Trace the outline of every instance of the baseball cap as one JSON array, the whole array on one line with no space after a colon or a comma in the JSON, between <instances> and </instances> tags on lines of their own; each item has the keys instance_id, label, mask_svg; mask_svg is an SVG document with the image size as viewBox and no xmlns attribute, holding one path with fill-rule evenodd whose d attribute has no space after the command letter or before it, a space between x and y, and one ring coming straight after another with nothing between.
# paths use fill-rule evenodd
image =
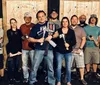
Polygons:
<instances>
[{"instance_id":1,"label":"baseball cap","mask_svg":"<svg viewBox=\"0 0 100 85\"><path fill-rule=\"evenodd\" d=\"M31 13L29 12L25 12L24 15L24 17L31 17Z\"/></svg>"},{"instance_id":2,"label":"baseball cap","mask_svg":"<svg viewBox=\"0 0 100 85\"><path fill-rule=\"evenodd\" d=\"M90 17L93 18L97 18L97 15L95 14L91 14Z\"/></svg>"},{"instance_id":3,"label":"baseball cap","mask_svg":"<svg viewBox=\"0 0 100 85\"><path fill-rule=\"evenodd\" d=\"M51 13L54 12L58 13L56 9L52 9L51 12Z\"/></svg>"}]
</instances>

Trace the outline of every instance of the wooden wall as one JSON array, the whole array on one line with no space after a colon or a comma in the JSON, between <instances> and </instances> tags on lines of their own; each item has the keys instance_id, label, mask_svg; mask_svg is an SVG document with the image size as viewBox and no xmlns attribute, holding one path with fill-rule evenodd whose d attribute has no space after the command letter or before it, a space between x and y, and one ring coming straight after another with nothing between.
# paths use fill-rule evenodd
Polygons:
<instances>
[{"instance_id":1,"label":"wooden wall","mask_svg":"<svg viewBox=\"0 0 100 85\"><path fill-rule=\"evenodd\" d=\"M8 41L7 38L7 34L6 33L9 28L10 28L9 21L12 17L13 18L17 19L18 25L17 23L18 27L18 29L23 22L24 24L24 19L23 19L25 11L26 12L30 12L32 16L32 22L36 22L36 14L38 10L44 10L47 14L47 1L49 0L2 0L3 15L3 21L4 35L4 51L5 61L7 56L6 51L6 45Z\"/></svg>"},{"instance_id":2,"label":"wooden wall","mask_svg":"<svg viewBox=\"0 0 100 85\"><path fill-rule=\"evenodd\" d=\"M70 17L69 18L69 20L71 16L75 14L79 16L82 14L85 14L87 17L87 21L88 23L88 18L89 18L91 14L96 14L99 19L98 25L100 26L100 0L60 0L60 19L64 16Z\"/></svg>"}]
</instances>

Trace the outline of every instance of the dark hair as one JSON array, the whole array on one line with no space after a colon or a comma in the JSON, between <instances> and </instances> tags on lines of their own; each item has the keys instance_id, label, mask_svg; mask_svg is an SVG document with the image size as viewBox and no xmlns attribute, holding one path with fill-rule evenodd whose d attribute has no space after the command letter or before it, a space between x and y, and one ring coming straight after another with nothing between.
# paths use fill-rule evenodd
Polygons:
<instances>
[{"instance_id":1,"label":"dark hair","mask_svg":"<svg viewBox=\"0 0 100 85\"><path fill-rule=\"evenodd\" d=\"M88 23L90 24L91 23L91 19L94 18L96 19L95 25L97 25L98 21L98 18L96 17L90 17Z\"/></svg>"},{"instance_id":2,"label":"dark hair","mask_svg":"<svg viewBox=\"0 0 100 85\"><path fill-rule=\"evenodd\" d=\"M78 20L78 16L77 15L73 15L71 18L72 21L73 17L76 17Z\"/></svg>"},{"instance_id":3,"label":"dark hair","mask_svg":"<svg viewBox=\"0 0 100 85\"><path fill-rule=\"evenodd\" d=\"M63 17L61 21L61 28L63 25L62 24L64 19L67 19L68 23L68 29L70 27L70 23L68 17Z\"/></svg>"},{"instance_id":4,"label":"dark hair","mask_svg":"<svg viewBox=\"0 0 100 85\"><path fill-rule=\"evenodd\" d=\"M36 15L37 20L38 18L38 14L40 13L44 13L45 17L46 15L46 14L43 10L39 10Z\"/></svg>"},{"instance_id":5,"label":"dark hair","mask_svg":"<svg viewBox=\"0 0 100 85\"><path fill-rule=\"evenodd\" d=\"M17 20L15 18L11 18L10 21L10 25L11 23L11 21L14 20L17 24ZM9 27L12 29L12 26ZM17 27L16 26L16 28L17 28Z\"/></svg>"},{"instance_id":6,"label":"dark hair","mask_svg":"<svg viewBox=\"0 0 100 85\"><path fill-rule=\"evenodd\" d=\"M10 25L11 23L11 21L14 20L17 24L17 20L15 18L11 18L10 21Z\"/></svg>"}]
</instances>

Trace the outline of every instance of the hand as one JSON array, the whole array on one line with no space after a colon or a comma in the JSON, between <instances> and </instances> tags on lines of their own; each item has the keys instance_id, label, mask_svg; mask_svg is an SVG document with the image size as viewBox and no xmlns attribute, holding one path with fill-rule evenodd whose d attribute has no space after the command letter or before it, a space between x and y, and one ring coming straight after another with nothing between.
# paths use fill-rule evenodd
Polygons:
<instances>
[{"instance_id":1,"label":"hand","mask_svg":"<svg viewBox=\"0 0 100 85\"><path fill-rule=\"evenodd\" d=\"M89 40L94 41L94 37L92 36L93 37L89 37Z\"/></svg>"},{"instance_id":2,"label":"hand","mask_svg":"<svg viewBox=\"0 0 100 85\"><path fill-rule=\"evenodd\" d=\"M30 36L27 40L30 42L32 42L32 38Z\"/></svg>"},{"instance_id":3,"label":"hand","mask_svg":"<svg viewBox=\"0 0 100 85\"><path fill-rule=\"evenodd\" d=\"M42 38L38 39L39 44L40 43L43 43L44 42L44 38Z\"/></svg>"},{"instance_id":4,"label":"hand","mask_svg":"<svg viewBox=\"0 0 100 85\"><path fill-rule=\"evenodd\" d=\"M44 40L46 41L50 41L52 38L52 36L50 35Z\"/></svg>"},{"instance_id":5,"label":"hand","mask_svg":"<svg viewBox=\"0 0 100 85\"><path fill-rule=\"evenodd\" d=\"M21 55L23 53L21 52L17 52L17 55Z\"/></svg>"},{"instance_id":6,"label":"hand","mask_svg":"<svg viewBox=\"0 0 100 85\"><path fill-rule=\"evenodd\" d=\"M9 57L13 57L13 54L11 53L9 53Z\"/></svg>"},{"instance_id":7,"label":"hand","mask_svg":"<svg viewBox=\"0 0 100 85\"><path fill-rule=\"evenodd\" d=\"M76 52L75 50L75 53L80 54L81 50L79 48Z\"/></svg>"},{"instance_id":8,"label":"hand","mask_svg":"<svg viewBox=\"0 0 100 85\"><path fill-rule=\"evenodd\" d=\"M65 47L68 48L69 46L69 44L67 43L65 43Z\"/></svg>"}]
</instances>

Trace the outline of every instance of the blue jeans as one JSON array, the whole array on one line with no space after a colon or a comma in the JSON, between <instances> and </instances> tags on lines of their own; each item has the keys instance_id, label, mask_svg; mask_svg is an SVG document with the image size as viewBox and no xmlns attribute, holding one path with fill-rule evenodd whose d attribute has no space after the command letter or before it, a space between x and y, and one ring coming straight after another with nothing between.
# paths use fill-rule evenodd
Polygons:
<instances>
[{"instance_id":1,"label":"blue jeans","mask_svg":"<svg viewBox=\"0 0 100 85\"><path fill-rule=\"evenodd\" d=\"M34 65L32 70L33 70L31 73L29 81L30 84L32 84L38 81L37 80L36 78L37 76L37 71L39 67L39 66L42 61L44 57L47 57L45 58L46 60L47 65L48 77L48 81L49 85L55 85L55 81L53 67L53 51L52 50L48 50L48 55L47 56L44 56L44 52L46 51L43 50L35 50L35 56L34 61Z\"/></svg>"},{"instance_id":2,"label":"blue jeans","mask_svg":"<svg viewBox=\"0 0 100 85\"><path fill-rule=\"evenodd\" d=\"M31 64L31 70L34 64L33 62L34 58L34 50L22 50L22 65L23 71L24 79L27 79L28 81L29 77L28 66L28 59L30 56Z\"/></svg>"},{"instance_id":3,"label":"blue jeans","mask_svg":"<svg viewBox=\"0 0 100 85\"><path fill-rule=\"evenodd\" d=\"M20 78L20 73L18 72L20 64L20 61L21 55L19 55L12 57L8 57L7 62L8 73L8 77L9 81L11 79L16 79L16 80L20 79L19 76Z\"/></svg>"},{"instance_id":4,"label":"blue jeans","mask_svg":"<svg viewBox=\"0 0 100 85\"><path fill-rule=\"evenodd\" d=\"M56 54L57 64L57 82L61 82L61 75L62 61L64 57L65 61L66 71L66 75L67 79L66 77L67 82L71 82L71 65L72 53L70 53L62 54L57 52Z\"/></svg>"}]
</instances>

